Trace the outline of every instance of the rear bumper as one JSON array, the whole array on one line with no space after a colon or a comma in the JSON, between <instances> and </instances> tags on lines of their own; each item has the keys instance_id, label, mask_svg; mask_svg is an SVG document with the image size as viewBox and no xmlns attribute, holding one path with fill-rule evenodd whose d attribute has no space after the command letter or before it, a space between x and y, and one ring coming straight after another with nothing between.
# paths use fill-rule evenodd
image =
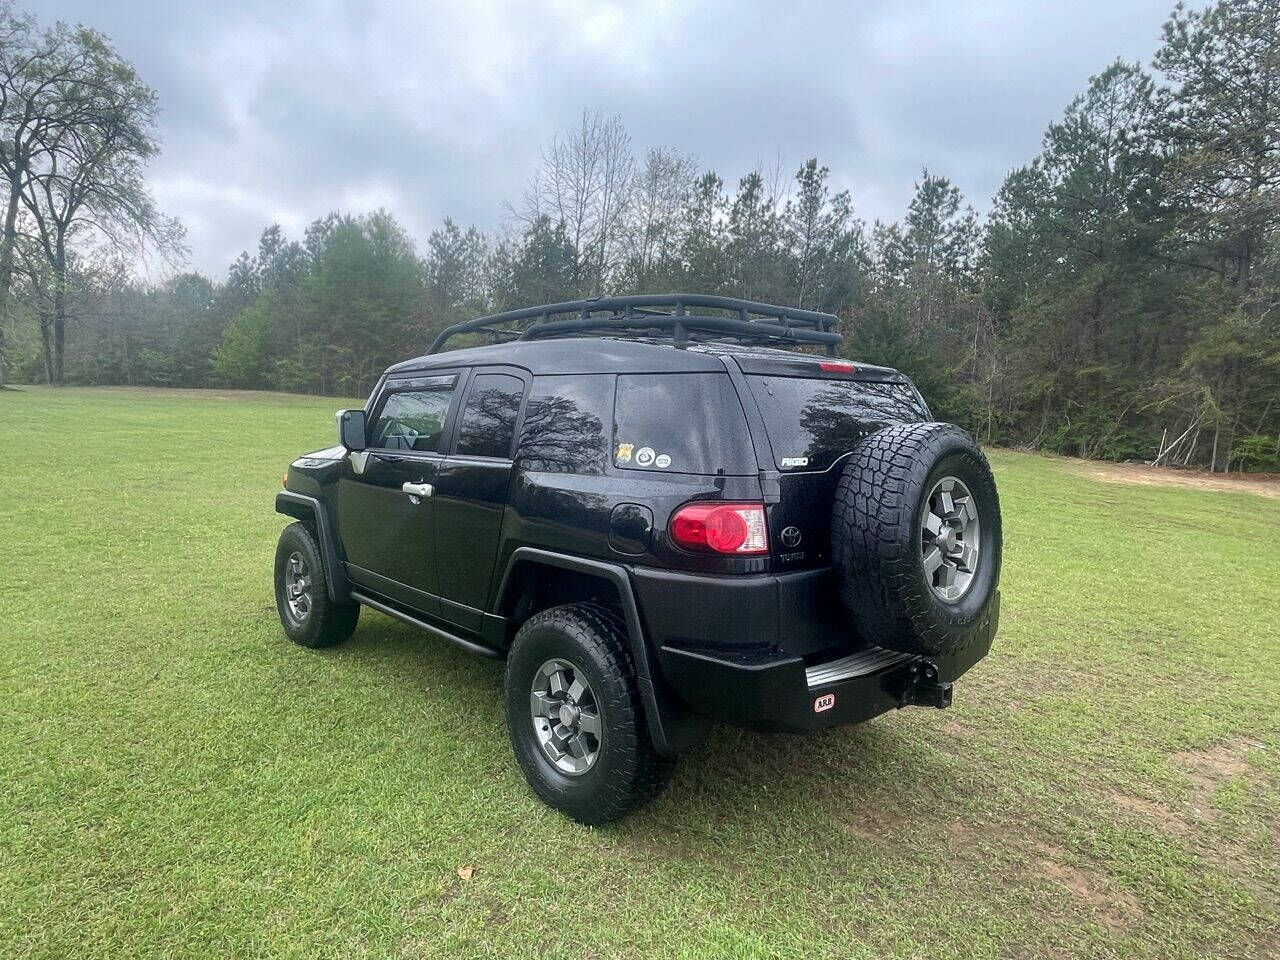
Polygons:
<instances>
[{"instance_id":1,"label":"rear bumper","mask_svg":"<svg viewBox=\"0 0 1280 960\"><path fill-rule=\"evenodd\" d=\"M799 657L848 644L851 638L847 620L838 598L839 584L835 568L826 567L772 575L748 576L716 576L637 567L630 570L637 600L653 647L697 648L717 656L719 650L761 649L775 651L789 657Z\"/></svg>"},{"instance_id":2,"label":"rear bumper","mask_svg":"<svg viewBox=\"0 0 1280 960\"><path fill-rule=\"evenodd\" d=\"M827 661L807 664L801 656L766 658L737 657L662 645L657 654L667 681L694 711L728 723L769 731L801 732L866 721L891 709L914 704L946 707L951 701L951 684L987 654L998 623L999 595L997 591L984 629L964 648L944 657L924 657L870 647Z\"/></svg>"}]
</instances>

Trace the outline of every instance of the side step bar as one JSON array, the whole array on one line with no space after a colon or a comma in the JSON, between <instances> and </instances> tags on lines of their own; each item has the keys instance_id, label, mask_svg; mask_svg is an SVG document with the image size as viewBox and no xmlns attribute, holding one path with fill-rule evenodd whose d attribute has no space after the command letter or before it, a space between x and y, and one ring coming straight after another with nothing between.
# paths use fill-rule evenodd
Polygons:
<instances>
[{"instance_id":1,"label":"side step bar","mask_svg":"<svg viewBox=\"0 0 1280 960\"><path fill-rule=\"evenodd\" d=\"M503 652L493 648L464 638L379 600L373 598L362 592L353 589L350 594L351 598L371 608L416 627L438 638L456 645L469 652L492 658L500 659L506 656Z\"/></svg>"},{"instance_id":2,"label":"side step bar","mask_svg":"<svg viewBox=\"0 0 1280 960\"><path fill-rule=\"evenodd\" d=\"M871 647L839 659L811 666L806 669L807 686L812 688L877 672L901 662L913 659L914 655L878 647Z\"/></svg>"}]
</instances>

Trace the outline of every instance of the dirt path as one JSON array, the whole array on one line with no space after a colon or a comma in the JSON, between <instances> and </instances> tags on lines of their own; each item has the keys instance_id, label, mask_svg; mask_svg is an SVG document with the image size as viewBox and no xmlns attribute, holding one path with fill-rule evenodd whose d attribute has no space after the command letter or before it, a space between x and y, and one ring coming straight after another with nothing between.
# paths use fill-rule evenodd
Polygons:
<instances>
[{"instance_id":1,"label":"dirt path","mask_svg":"<svg viewBox=\"0 0 1280 960\"><path fill-rule=\"evenodd\" d=\"M1206 471L1153 467L1140 464L1121 464L1061 457L1056 459L1078 472L1105 482L1145 485L1185 486L1197 489L1252 493L1280 500L1280 478L1273 474L1266 475L1212 474Z\"/></svg>"}]
</instances>

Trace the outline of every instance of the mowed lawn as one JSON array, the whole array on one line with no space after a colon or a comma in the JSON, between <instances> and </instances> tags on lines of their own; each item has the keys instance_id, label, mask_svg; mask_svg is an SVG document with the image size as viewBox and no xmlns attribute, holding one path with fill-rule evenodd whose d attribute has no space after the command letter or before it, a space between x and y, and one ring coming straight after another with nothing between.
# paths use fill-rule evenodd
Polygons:
<instances>
[{"instance_id":1,"label":"mowed lawn","mask_svg":"<svg viewBox=\"0 0 1280 960\"><path fill-rule=\"evenodd\" d=\"M808 737L765 736L724 728L682 762L670 791L617 827L585 830L543 807L525 786L508 748L500 696L502 664L472 657L367 610L351 643L328 652L305 651L284 639L273 608L270 567L281 519L271 509L282 471L294 454L331 443L335 400L237 393L23 388L0 397L0 957L273 956L302 957L1274 957L1280 954L1280 501L1253 494L1102 482L1067 462L995 451L1006 531L1002 629L991 655L960 684L952 710L907 709L861 726Z\"/></svg>"}]
</instances>

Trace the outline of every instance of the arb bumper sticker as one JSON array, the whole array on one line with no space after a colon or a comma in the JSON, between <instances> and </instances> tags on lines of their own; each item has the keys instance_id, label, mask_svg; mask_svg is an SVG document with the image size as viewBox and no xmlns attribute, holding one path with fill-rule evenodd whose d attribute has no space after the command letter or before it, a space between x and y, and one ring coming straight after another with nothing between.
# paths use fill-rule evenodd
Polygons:
<instances>
[{"instance_id":1,"label":"arb bumper sticker","mask_svg":"<svg viewBox=\"0 0 1280 960\"><path fill-rule=\"evenodd\" d=\"M835 705L836 700L834 694L829 693L818 697L814 701L813 708L815 713L823 712L832 709Z\"/></svg>"}]
</instances>

